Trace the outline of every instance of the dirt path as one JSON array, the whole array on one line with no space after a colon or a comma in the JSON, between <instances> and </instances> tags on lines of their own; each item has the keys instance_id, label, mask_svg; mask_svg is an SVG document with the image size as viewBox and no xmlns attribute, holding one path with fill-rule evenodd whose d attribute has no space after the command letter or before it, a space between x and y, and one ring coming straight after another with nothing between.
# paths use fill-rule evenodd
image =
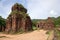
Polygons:
<instances>
[{"instance_id":1,"label":"dirt path","mask_svg":"<svg viewBox=\"0 0 60 40\"><path fill-rule=\"evenodd\" d=\"M47 40L48 36L46 33L46 31L42 30L38 30L28 33L16 35L12 35L0 34L0 36L7 36L3 38L0 38L0 40Z\"/></svg>"}]
</instances>

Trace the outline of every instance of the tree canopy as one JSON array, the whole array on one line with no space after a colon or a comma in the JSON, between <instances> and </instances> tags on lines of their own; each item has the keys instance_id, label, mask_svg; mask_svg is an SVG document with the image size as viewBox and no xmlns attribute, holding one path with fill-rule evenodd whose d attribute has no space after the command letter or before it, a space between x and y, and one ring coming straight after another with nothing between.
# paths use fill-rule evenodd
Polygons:
<instances>
[{"instance_id":1,"label":"tree canopy","mask_svg":"<svg viewBox=\"0 0 60 40\"><path fill-rule=\"evenodd\" d=\"M0 16L0 26L5 26L6 24L5 19Z\"/></svg>"}]
</instances>

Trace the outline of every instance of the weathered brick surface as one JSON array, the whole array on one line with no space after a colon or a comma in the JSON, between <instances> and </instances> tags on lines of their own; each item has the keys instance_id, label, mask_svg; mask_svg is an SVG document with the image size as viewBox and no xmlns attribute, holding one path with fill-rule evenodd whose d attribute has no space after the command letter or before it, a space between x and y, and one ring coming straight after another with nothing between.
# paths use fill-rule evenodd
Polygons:
<instances>
[{"instance_id":1,"label":"weathered brick surface","mask_svg":"<svg viewBox=\"0 0 60 40\"><path fill-rule=\"evenodd\" d=\"M27 13L27 10L25 8L21 9L22 8L17 5L19 4L15 4L12 8L12 12L16 10L17 10L17 13L13 13L9 15L6 21L6 32L12 32L10 31L15 32L17 32L21 30L23 31L27 31L32 30L32 23L30 17L25 15L22 13L20 15L19 11L22 12Z\"/></svg>"},{"instance_id":2,"label":"weathered brick surface","mask_svg":"<svg viewBox=\"0 0 60 40\"><path fill-rule=\"evenodd\" d=\"M54 23L52 19L50 18L46 19L48 20L42 20L36 24L37 27L41 29L53 29L54 27Z\"/></svg>"},{"instance_id":3,"label":"weathered brick surface","mask_svg":"<svg viewBox=\"0 0 60 40\"><path fill-rule=\"evenodd\" d=\"M18 4L17 2L16 4L12 6L12 11L16 10L21 11L27 13L27 9L23 7L23 6Z\"/></svg>"}]
</instances>

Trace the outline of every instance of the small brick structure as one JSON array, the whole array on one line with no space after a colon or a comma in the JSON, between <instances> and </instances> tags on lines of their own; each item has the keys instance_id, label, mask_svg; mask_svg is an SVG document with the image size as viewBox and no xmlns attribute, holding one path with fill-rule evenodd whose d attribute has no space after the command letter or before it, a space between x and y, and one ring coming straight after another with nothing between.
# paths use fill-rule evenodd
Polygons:
<instances>
[{"instance_id":1,"label":"small brick structure","mask_svg":"<svg viewBox=\"0 0 60 40\"><path fill-rule=\"evenodd\" d=\"M16 5L15 3L13 7L12 5L12 12L8 17L6 20L6 27L5 31L8 32L12 32L10 31L14 32L23 31L28 31L32 30L32 23L30 17L25 13L27 13L27 9L26 9L20 4L16 3Z\"/></svg>"},{"instance_id":2,"label":"small brick structure","mask_svg":"<svg viewBox=\"0 0 60 40\"><path fill-rule=\"evenodd\" d=\"M40 29L49 29L47 30L52 29L54 28L54 22L53 21L49 16L47 20L42 20L37 22L36 27Z\"/></svg>"}]
</instances>

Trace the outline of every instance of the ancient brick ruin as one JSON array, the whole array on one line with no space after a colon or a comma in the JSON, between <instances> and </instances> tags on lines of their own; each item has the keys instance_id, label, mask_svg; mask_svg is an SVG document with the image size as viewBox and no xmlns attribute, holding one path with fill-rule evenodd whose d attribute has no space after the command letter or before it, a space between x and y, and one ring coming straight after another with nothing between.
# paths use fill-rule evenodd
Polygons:
<instances>
[{"instance_id":1,"label":"ancient brick ruin","mask_svg":"<svg viewBox=\"0 0 60 40\"><path fill-rule=\"evenodd\" d=\"M53 21L49 16L47 20L42 20L38 22L37 21L37 26L36 24L37 28L42 29L49 29L47 30L55 28L54 27L54 22Z\"/></svg>"},{"instance_id":2,"label":"ancient brick ruin","mask_svg":"<svg viewBox=\"0 0 60 40\"><path fill-rule=\"evenodd\" d=\"M27 9L25 8L20 4L16 3L13 7L12 5L12 12L11 13L6 20L6 27L5 31L8 32L13 32L24 31L28 31L32 30L32 23L30 18L27 13L26 15L27 12Z\"/></svg>"}]
</instances>

